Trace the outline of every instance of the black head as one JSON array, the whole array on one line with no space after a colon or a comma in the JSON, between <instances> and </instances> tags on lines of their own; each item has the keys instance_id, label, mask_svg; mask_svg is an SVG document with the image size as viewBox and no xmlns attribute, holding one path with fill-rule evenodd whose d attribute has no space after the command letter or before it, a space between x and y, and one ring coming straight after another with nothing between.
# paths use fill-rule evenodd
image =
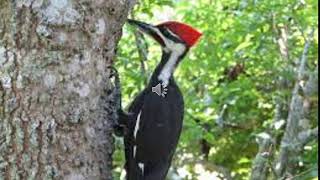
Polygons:
<instances>
[{"instance_id":1,"label":"black head","mask_svg":"<svg viewBox=\"0 0 320 180\"><path fill-rule=\"evenodd\" d=\"M176 22L172 22L172 21L160 24L156 26L152 25L142 22L134 20L129 19L128 22L132 25L138 27L139 30L147 34L157 41L161 46L168 49L169 50L173 50L177 49L176 44L182 45L187 49L188 49L194 45L200 37L202 35L198 31L187 25L182 23Z\"/></svg>"}]
</instances>

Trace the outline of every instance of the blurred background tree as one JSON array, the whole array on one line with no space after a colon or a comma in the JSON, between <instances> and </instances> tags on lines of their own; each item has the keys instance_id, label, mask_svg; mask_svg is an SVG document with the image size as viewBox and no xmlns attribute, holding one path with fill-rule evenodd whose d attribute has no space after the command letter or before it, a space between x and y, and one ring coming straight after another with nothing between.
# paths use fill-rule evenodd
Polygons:
<instances>
[{"instance_id":1,"label":"blurred background tree","mask_svg":"<svg viewBox=\"0 0 320 180\"><path fill-rule=\"evenodd\" d=\"M318 121L318 0L280 0L276 1L254 0L141 0L131 14L132 18L155 24L168 20L175 20L187 23L201 30L204 34L198 45L189 53L187 59L182 62L175 75L177 81L184 95L186 106L183 132L168 179L176 180L181 179L197 179L201 180L220 179L281 179L285 178L294 179L318 179L318 131L317 127ZM122 90L124 105L128 105L137 94L145 85L153 70L160 59L161 49L152 40L127 26L118 49L118 60L116 65L122 78ZM117 139L114 157L114 169L115 179L120 179L123 169L124 159L122 142Z\"/></svg>"}]
</instances>

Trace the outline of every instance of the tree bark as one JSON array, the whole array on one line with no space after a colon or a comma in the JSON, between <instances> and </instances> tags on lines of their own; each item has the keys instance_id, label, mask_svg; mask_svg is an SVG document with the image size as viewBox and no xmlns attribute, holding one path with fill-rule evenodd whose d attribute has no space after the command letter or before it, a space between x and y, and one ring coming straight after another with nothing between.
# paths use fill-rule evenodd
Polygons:
<instances>
[{"instance_id":1,"label":"tree bark","mask_svg":"<svg viewBox=\"0 0 320 180\"><path fill-rule=\"evenodd\" d=\"M113 147L112 128L114 103L112 94L113 88L110 79L110 67L113 61L117 44L121 36L121 31L129 10L134 5L134 0L100 0L94 1L78 0L51 0L47 1L39 0L0 0L0 146L0 179L63 179L74 180L91 179L112 179L111 171Z\"/></svg>"},{"instance_id":2,"label":"tree bark","mask_svg":"<svg viewBox=\"0 0 320 180\"><path fill-rule=\"evenodd\" d=\"M275 144L275 141L270 134L264 132L257 135L256 140L259 146L259 151L256 156L253 162L252 171L250 179L253 180L266 180L268 177L269 164L270 158L272 155L272 148Z\"/></svg>"},{"instance_id":3,"label":"tree bark","mask_svg":"<svg viewBox=\"0 0 320 180\"><path fill-rule=\"evenodd\" d=\"M310 122L308 116L311 108L309 99L314 95L318 98L318 78L318 72L317 68L313 74L307 73L307 60L309 48L313 39L314 31L313 29L309 35L305 45L303 53L297 68L297 76L295 84L292 93L292 97L290 102L288 115L285 132L281 140L279 156L276 159L275 167L276 173L278 178L284 178L289 177L294 175L298 160L299 155L303 151L303 147L311 140L317 138L316 134L317 128L311 131ZM307 81L305 86L303 81Z\"/></svg>"}]
</instances>

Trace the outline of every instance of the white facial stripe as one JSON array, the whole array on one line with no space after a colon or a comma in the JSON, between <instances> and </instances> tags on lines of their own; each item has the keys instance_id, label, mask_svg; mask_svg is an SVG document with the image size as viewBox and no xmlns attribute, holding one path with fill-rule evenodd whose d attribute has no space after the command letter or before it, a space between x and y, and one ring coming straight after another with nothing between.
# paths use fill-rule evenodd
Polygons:
<instances>
[{"instance_id":1,"label":"white facial stripe","mask_svg":"<svg viewBox=\"0 0 320 180\"><path fill-rule=\"evenodd\" d=\"M183 44L179 43L175 43L175 42L167 38L163 35L159 29L155 28L154 27L154 31L156 31L156 32L163 41L165 45L165 49L163 49L167 52L172 52L170 57L168 61L165 65L158 78L165 86L167 86L169 82L169 80L173 72L175 66L178 60L179 56L181 56L184 52L186 49L186 48ZM177 36L169 30L168 30L173 36Z\"/></svg>"},{"instance_id":2,"label":"white facial stripe","mask_svg":"<svg viewBox=\"0 0 320 180\"><path fill-rule=\"evenodd\" d=\"M142 111L141 110L137 117L136 123L134 131L134 138L136 139L137 134L140 126L140 119Z\"/></svg>"},{"instance_id":3,"label":"white facial stripe","mask_svg":"<svg viewBox=\"0 0 320 180\"><path fill-rule=\"evenodd\" d=\"M170 34L178 39L180 39L180 37L179 37L169 29L166 29Z\"/></svg>"},{"instance_id":4,"label":"white facial stripe","mask_svg":"<svg viewBox=\"0 0 320 180\"><path fill-rule=\"evenodd\" d=\"M159 36L162 40L164 42L165 46L167 46L167 42L168 40L162 33L159 29L153 27L153 29Z\"/></svg>"},{"instance_id":5,"label":"white facial stripe","mask_svg":"<svg viewBox=\"0 0 320 180\"><path fill-rule=\"evenodd\" d=\"M176 43L173 41L165 37L159 29L153 27L153 29L158 35L162 40L165 46L164 51L169 52L171 52L171 55L168 61L165 65L163 69L158 77L159 80L162 81L163 85L167 86L169 82L169 80L172 74L179 57L180 56L184 53L186 49L185 45L184 45L180 43ZM168 29L169 33L176 37L178 36L176 35Z\"/></svg>"}]
</instances>

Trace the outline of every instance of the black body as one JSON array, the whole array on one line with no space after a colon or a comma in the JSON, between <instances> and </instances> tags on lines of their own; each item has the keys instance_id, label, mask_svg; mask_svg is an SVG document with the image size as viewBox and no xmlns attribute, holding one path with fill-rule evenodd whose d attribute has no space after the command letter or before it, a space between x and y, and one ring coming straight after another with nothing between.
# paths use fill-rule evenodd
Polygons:
<instances>
[{"instance_id":1,"label":"black body","mask_svg":"<svg viewBox=\"0 0 320 180\"><path fill-rule=\"evenodd\" d=\"M183 97L173 78L170 79L168 87L167 96L165 97L158 96L156 93L152 92L152 87L154 87L161 82L156 79L159 71L164 65L160 64L152 78L147 88L138 96L136 98L130 107L128 118L129 122L127 131L124 138L125 142L125 147L126 163L125 167L127 172L127 180L163 180L168 172L174 152L176 148L181 131L184 111L184 106ZM140 127L135 141L134 135L134 131L138 115L141 110L140 123ZM139 163L143 163L145 167L143 175L138 165ZM137 146L136 157L133 157L133 149L135 145Z\"/></svg>"},{"instance_id":2,"label":"black body","mask_svg":"<svg viewBox=\"0 0 320 180\"><path fill-rule=\"evenodd\" d=\"M172 73L166 87L168 89L165 97L160 96L152 91L152 87L164 83L159 80L159 75L170 58L173 52L165 48L165 40L163 43L159 43L163 46L163 55L160 63L154 72L147 87L137 96L129 108L128 113L124 113L120 108L119 113L119 124L123 127L124 131L125 154L126 160L125 168L127 173L126 178L128 180L164 180L169 170L174 153L176 149L182 128L184 111L184 103L182 94L174 80ZM175 68L183 58L189 49L186 47L184 53L178 57L175 66ZM178 40L173 36L171 41L176 43ZM140 116L140 123L136 123L139 119ZM137 131L137 125L139 128Z\"/></svg>"}]
</instances>

